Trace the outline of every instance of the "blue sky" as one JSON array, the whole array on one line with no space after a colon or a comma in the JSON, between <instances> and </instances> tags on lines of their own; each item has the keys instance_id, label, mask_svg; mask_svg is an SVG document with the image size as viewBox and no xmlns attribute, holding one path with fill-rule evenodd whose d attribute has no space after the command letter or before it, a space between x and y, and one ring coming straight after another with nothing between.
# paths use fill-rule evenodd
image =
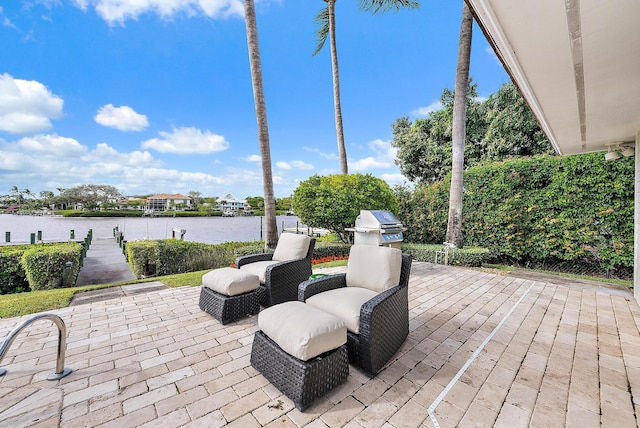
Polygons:
<instances>
[{"instance_id":1,"label":"blue sky","mask_svg":"<svg viewBox=\"0 0 640 428\"><path fill-rule=\"evenodd\" d=\"M241 0L0 0L0 154L0 194L8 194L13 185L36 193L87 184L111 184L127 195L199 191L204 196L255 196L263 194L260 158ZM423 1L419 9L372 15L358 11L356 0L336 2L337 37L344 130L350 172L372 173L393 185L405 181L394 161L391 126L399 116L423 117L436 106L443 89L454 86L461 1ZM313 20L324 1L256 0L256 5L276 198L290 196L299 182L314 174L339 174L334 118L331 67L328 44L314 57L316 27ZM476 25L470 71L483 97L495 92L509 78Z\"/></svg>"}]
</instances>

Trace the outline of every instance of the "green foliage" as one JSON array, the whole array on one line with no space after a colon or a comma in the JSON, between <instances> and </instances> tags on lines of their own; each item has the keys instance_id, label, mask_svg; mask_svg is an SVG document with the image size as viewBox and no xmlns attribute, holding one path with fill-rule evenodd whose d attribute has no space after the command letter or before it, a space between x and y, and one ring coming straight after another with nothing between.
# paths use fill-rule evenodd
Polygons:
<instances>
[{"instance_id":1,"label":"green foliage","mask_svg":"<svg viewBox=\"0 0 640 428\"><path fill-rule=\"evenodd\" d=\"M478 101L477 85L470 80L467 97L465 153L465 169L489 160L502 160L513 157L541 154L553 154L553 149L540 128L526 103L512 83L505 84L485 101ZM416 119L412 124L407 117L397 119L393 126L393 137L392 145L398 149L397 156L401 172L413 182L427 184L443 179L451 170L452 160L452 143L453 91L444 89L441 99L442 108L431 113L426 119Z\"/></svg>"},{"instance_id":2,"label":"green foliage","mask_svg":"<svg viewBox=\"0 0 640 428\"><path fill-rule=\"evenodd\" d=\"M156 275L168 275L230 266L238 255L251 254L264 252L264 246L256 243L236 242L228 242L220 244L209 244L187 241L168 239L169 240L145 241L138 241L128 242L126 247L127 255L132 272L138 277Z\"/></svg>"},{"instance_id":3,"label":"green foliage","mask_svg":"<svg viewBox=\"0 0 640 428\"><path fill-rule=\"evenodd\" d=\"M149 276L147 275L155 274L158 261L158 245L159 241L133 241L131 242L127 242L125 249L126 249L127 257L132 273L138 277Z\"/></svg>"},{"instance_id":4,"label":"green foliage","mask_svg":"<svg viewBox=\"0 0 640 428\"><path fill-rule=\"evenodd\" d=\"M29 286L25 272L20 262L22 256L28 247L26 246L6 246L0 247L0 295L24 292L29 290Z\"/></svg>"},{"instance_id":5,"label":"green foliage","mask_svg":"<svg viewBox=\"0 0 640 428\"><path fill-rule=\"evenodd\" d=\"M563 157L540 156L528 159L517 159L474 167L465 172L465 187L463 217L465 244L487 248L497 256L522 263L549 261L577 261L598 266L603 269L628 268L633 267L633 200L634 166L633 157L605 163L601 153ZM408 230L405 236L408 242L441 243L446 229L447 207L443 202L448 196L448 186L438 182L431 186L418 186L409 199L398 198L402 204L399 217Z\"/></svg>"},{"instance_id":6,"label":"green foliage","mask_svg":"<svg viewBox=\"0 0 640 428\"><path fill-rule=\"evenodd\" d=\"M481 266L491 260L492 254L488 249L479 247L465 247L461 249L449 249L448 254L448 264L451 265L476 267ZM413 255L414 261L420 261L435 262L436 252L443 250L443 245L423 244L417 244L403 243L401 247L403 252ZM439 262L443 260L443 256L439 256Z\"/></svg>"},{"instance_id":7,"label":"green foliage","mask_svg":"<svg viewBox=\"0 0 640 428\"><path fill-rule=\"evenodd\" d=\"M315 246L312 258L315 259L320 259L333 256L338 257L348 257L351 245L342 243L334 242L317 242Z\"/></svg>"},{"instance_id":8,"label":"green foliage","mask_svg":"<svg viewBox=\"0 0 640 428\"><path fill-rule=\"evenodd\" d=\"M31 290L44 290L48 289L59 288L64 285L73 286L77 277L80 267L80 262L82 258L82 246L77 243L70 242L59 244L46 244L32 245L29 249L25 251L21 258L21 264L26 274ZM69 284L63 284L63 275L66 262L72 262L71 269L69 275Z\"/></svg>"},{"instance_id":9,"label":"green foliage","mask_svg":"<svg viewBox=\"0 0 640 428\"><path fill-rule=\"evenodd\" d=\"M304 224L314 227L320 227L325 228L338 235L344 243L349 243L353 235L344 228L352 227L361 210L387 210L397 213L399 207L395 195L386 182L369 174L336 174L338 175L322 176L315 175L300 183L294 192L293 201L294 210Z\"/></svg>"}]
</instances>

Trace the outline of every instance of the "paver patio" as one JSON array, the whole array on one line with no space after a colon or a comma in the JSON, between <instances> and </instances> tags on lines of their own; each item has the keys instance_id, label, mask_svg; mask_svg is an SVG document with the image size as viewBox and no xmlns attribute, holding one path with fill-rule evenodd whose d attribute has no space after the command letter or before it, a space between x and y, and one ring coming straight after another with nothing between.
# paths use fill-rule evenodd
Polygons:
<instances>
[{"instance_id":1,"label":"paver patio","mask_svg":"<svg viewBox=\"0 0 640 428\"><path fill-rule=\"evenodd\" d=\"M630 293L614 293L577 286L569 286L466 269L415 262L409 284L410 334L402 349L378 376L370 380L351 366L348 381L302 412L250 366L249 357L257 316L224 326L198 308L199 287L186 287L152 292L50 311L66 320L68 334L65 366L74 371L58 382L45 379L55 368L57 330L50 321L36 321L18 336L2 364L9 372L0 379L0 426L14 427L147 427L292 426L328 427L507 426L511 428L528 426L637 427L640 399L640 309ZM3 338L29 316L0 320L0 338Z\"/></svg>"}]
</instances>

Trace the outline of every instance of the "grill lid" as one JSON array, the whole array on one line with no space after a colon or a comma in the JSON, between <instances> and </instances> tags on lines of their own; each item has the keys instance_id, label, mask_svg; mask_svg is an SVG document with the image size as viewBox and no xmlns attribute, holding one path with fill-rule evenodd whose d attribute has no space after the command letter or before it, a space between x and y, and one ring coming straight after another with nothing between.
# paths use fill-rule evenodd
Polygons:
<instances>
[{"instance_id":1,"label":"grill lid","mask_svg":"<svg viewBox=\"0 0 640 428\"><path fill-rule=\"evenodd\" d=\"M380 229L402 229L402 224L390 211L374 210L361 210L360 215L356 218L355 225L356 227L360 227Z\"/></svg>"}]
</instances>

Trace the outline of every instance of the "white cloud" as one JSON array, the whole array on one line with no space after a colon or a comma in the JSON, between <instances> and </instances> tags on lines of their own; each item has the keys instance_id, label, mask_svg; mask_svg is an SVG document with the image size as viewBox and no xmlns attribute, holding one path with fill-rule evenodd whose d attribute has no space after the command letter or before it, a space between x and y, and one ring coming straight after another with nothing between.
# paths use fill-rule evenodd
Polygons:
<instances>
[{"instance_id":1,"label":"white cloud","mask_svg":"<svg viewBox=\"0 0 640 428\"><path fill-rule=\"evenodd\" d=\"M338 155L334 153L325 153L316 148L307 147L303 147L303 150L309 152L314 153L325 159L330 160L335 160L339 159Z\"/></svg>"},{"instance_id":2,"label":"white cloud","mask_svg":"<svg viewBox=\"0 0 640 428\"><path fill-rule=\"evenodd\" d=\"M442 109L442 105L440 101L439 100L433 102L427 106L425 107L420 107L416 109L411 112L411 115L418 117L427 117L433 112Z\"/></svg>"},{"instance_id":3,"label":"white cloud","mask_svg":"<svg viewBox=\"0 0 640 428\"><path fill-rule=\"evenodd\" d=\"M230 144L225 140L224 136L214 134L209 131L202 132L201 130L193 127L181 127L179 128L174 128L171 133L163 131L159 133L162 139L156 138L142 142L142 148L147 149L152 149L164 153L187 154L207 154L227 150Z\"/></svg>"},{"instance_id":4,"label":"white cloud","mask_svg":"<svg viewBox=\"0 0 640 428\"><path fill-rule=\"evenodd\" d=\"M111 104L108 104L100 107L94 119L97 123L106 127L114 128L123 131L143 131L149 124L146 116L135 112L132 108L127 106L115 107Z\"/></svg>"},{"instance_id":5,"label":"white cloud","mask_svg":"<svg viewBox=\"0 0 640 428\"><path fill-rule=\"evenodd\" d=\"M39 132L52 128L51 119L57 119L62 116L63 100L49 91L43 84L36 81L28 81L14 78L10 75L5 73L0 76L0 130L16 134L25 134Z\"/></svg>"},{"instance_id":6,"label":"white cloud","mask_svg":"<svg viewBox=\"0 0 640 428\"><path fill-rule=\"evenodd\" d=\"M379 177L388 183L391 186L403 184L407 184L407 178L403 175L399 173L395 173L397 174L383 174Z\"/></svg>"},{"instance_id":7,"label":"white cloud","mask_svg":"<svg viewBox=\"0 0 640 428\"><path fill-rule=\"evenodd\" d=\"M85 154L87 150L85 146L82 146L79 142L72 138L62 137L55 135L35 135L37 136L21 138L18 142L18 146L26 152L36 156L51 155L57 157L65 158L79 156Z\"/></svg>"},{"instance_id":8,"label":"white cloud","mask_svg":"<svg viewBox=\"0 0 640 428\"><path fill-rule=\"evenodd\" d=\"M291 170L292 168L292 167L289 163L280 161L282 162L277 162L276 165L279 168L285 170Z\"/></svg>"},{"instance_id":9,"label":"white cloud","mask_svg":"<svg viewBox=\"0 0 640 428\"><path fill-rule=\"evenodd\" d=\"M311 170L315 167L313 165L306 163L302 161L297 160L293 160L292 162L291 160L291 165L295 168L299 170Z\"/></svg>"},{"instance_id":10,"label":"white cloud","mask_svg":"<svg viewBox=\"0 0 640 428\"><path fill-rule=\"evenodd\" d=\"M395 166L395 160L397 152L397 149L391 146L390 142L378 139L371 141L368 145L369 149L374 152L374 155L353 162L349 162L349 169L355 171L364 171L372 169L385 169Z\"/></svg>"},{"instance_id":11,"label":"white cloud","mask_svg":"<svg viewBox=\"0 0 640 428\"><path fill-rule=\"evenodd\" d=\"M246 157L243 160L247 162L252 162L261 163L261 156L257 155L250 155Z\"/></svg>"},{"instance_id":12,"label":"white cloud","mask_svg":"<svg viewBox=\"0 0 640 428\"><path fill-rule=\"evenodd\" d=\"M211 18L226 18L232 16L243 16L243 0L74 0L75 5L85 11L91 7L110 25L123 24L127 19L137 20L140 15L147 13L154 13L163 19L169 20L179 14L190 16L202 15Z\"/></svg>"}]
</instances>

